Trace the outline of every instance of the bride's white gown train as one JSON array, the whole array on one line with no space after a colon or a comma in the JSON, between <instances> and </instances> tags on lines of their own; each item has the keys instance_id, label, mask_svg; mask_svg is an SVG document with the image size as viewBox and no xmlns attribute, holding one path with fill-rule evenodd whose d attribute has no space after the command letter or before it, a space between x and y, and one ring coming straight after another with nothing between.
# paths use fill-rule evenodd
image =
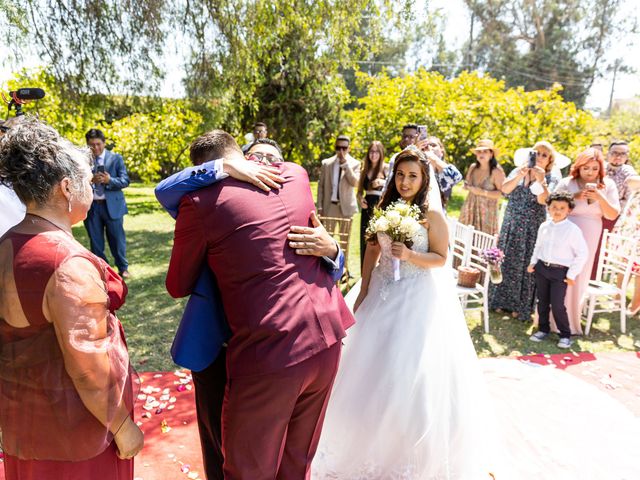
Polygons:
<instances>
[{"instance_id":1,"label":"bride's white gown train","mask_svg":"<svg viewBox=\"0 0 640 480\"><path fill-rule=\"evenodd\" d=\"M425 269L401 261L401 279L394 282L389 237L383 234L378 236L382 252L379 264L373 271L367 296L356 313L356 325L349 330L325 421L319 449L313 467L313 479L368 480L412 479L419 480L459 479L463 480L488 479L492 466L488 436L492 430L486 390L450 270L445 268ZM412 248L420 253L428 251L427 230L421 229ZM356 288L347 295L352 305L358 292Z\"/></svg>"}]
</instances>

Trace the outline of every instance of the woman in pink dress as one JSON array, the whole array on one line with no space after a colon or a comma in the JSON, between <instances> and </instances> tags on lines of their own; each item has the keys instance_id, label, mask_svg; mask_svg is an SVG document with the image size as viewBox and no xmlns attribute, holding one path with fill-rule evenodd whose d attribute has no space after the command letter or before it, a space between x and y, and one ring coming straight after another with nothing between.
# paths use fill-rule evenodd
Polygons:
<instances>
[{"instance_id":1,"label":"woman in pink dress","mask_svg":"<svg viewBox=\"0 0 640 480\"><path fill-rule=\"evenodd\" d=\"M143 446L143 434L131 418L134 398L134 373L130 365L122 327L114 313L124 302L127 289L121 278L102 261L73 239L71 226L85 218L93 198L88 153L75 147L51 128L35 120L27 120L9 131L0 142L0 181L10 183L18 197L27 207L27 216L0 239L0 423L6 480L131 480L133 476L133 458Z\"/></svg>"},{"instance_id":2,"label":"woman in pink dress","mask_svg":"<svg viewBox=\"0 0 640 480\"><path fill-rule=\"evenodd\" d=\"M615 183L610 179L605 177L603 152L593 148L589 148L579 154L571 168L569 176L561 181L555 191L572 193L576 204L568 219L579 226L587 243L589 251L589 256L583 270L575 279L575 285L568 286L565 299L572 335L582 334L581 319L581 311L582 299L587 287L599 240L602 227L602 218L611 220L617 218L620 212L620 207L618 193Z\"/></svg>"}]
</instances>

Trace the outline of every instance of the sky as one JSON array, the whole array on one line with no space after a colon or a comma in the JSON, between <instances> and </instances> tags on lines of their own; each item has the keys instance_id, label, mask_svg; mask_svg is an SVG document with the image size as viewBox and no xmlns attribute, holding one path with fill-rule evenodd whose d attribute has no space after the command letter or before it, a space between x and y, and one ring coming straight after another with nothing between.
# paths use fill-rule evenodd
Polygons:
<instances>
[{"instance_id":1,"label":"sky","mask_svg":"<svg viewBox=\"0 0 640 480\"><path fill-rule=\"evenodd\" d=\"M450 48L454 46L458 47L462 45L467 38L468 28L461 28L461 24L468 27L470 19L465 6L463 0L429 0L429 9L441 9L447 19L445 38ZM624 57L626 64L636 69L637 73L629 75L618 74L615 86L614 99L625 99L640 95L640 41L636 41L630 48L625 48L626 51ZM595 81L584 108L606 111L609 101L612 83L612 73ZM616 58L620 45L616 45L604 56ZM638 0L627 0L632 7Z\"/></svg>"},{"instance_id":2,"label":"sky","mask_svg":"<svg viewBox=\"0 0 640 480\"><path fill-rule=\"evenodd\" d=\"M463 0L426 0L430 9L441 9L446 19L445 38L449 48L461 47L467 37L469 16ZM624 59L627 65L635 68L638 73L632 74L619 74L616 80L614 99L625 99L640 95L640 38L629 47L624 46L625 52ZM597 79L592 88L585 106L588 109L606 111L609 102L612 80L612 74L608 73L602 78ZM181 68L167 68L167 75L160 92L162 96L171 97L179 96L185 92L181 82L184 74ZM165 53L166 65L179 66L184 61L183 52L179 51L182 42L175 41L176 48L166 48ZM621 54L617 51L623 47L616 44L604 57L615 58ZM9 78L11 71L0 71L0 83ZM632 10L636 0L627 0L627 4ZM33 59L27 61L29 67L37 65ZM4 60L4 54L0 50L0 61Z\"/></svg>"}]
</instances>

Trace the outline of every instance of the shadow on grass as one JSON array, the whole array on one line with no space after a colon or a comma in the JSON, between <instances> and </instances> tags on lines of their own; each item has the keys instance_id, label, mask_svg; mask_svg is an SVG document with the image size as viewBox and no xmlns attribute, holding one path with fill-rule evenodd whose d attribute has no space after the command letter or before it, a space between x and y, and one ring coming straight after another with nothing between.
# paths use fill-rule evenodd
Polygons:
<instances>
[{"instance_id":1,"label":"shadow on grass","mask_svg":"<svg viewBox=\"0 0 640 480\"><path fill-rule=\"evenodd\" d=\"M145 371L156 370L166 371L175 368L170 356L170 347L187 299L173 299L166 291L164 285L166 271L161 271L154 275L148 275L140 279L133 278L128 282L129 292L126 304L118 313L126 332L132 363L138 368Z\"/></svg>"},{"instance_id":2,"label":"shadow on grass","mask_svg":"<svg viewBox=\"0 0 640 480\"><path fill-rule=\"evenodd\" d=\"M128 203L128 207L129 215L134 216L145 214L160 213L165 212L157 201L141 201L139 202L132 202Z\"/></svg>"},{"instance_id":3,"label":"shadow on grass","mask_svg":"<svg viewBox=\"0 0 640 480\"><path fill-rule=\"evenodd\" d=\"M574 336L571 350L557 348L558 335L553 334L545 341L537 343L529 341L529 336L536 330L532 322L523 322L510 316L493 312L490 313L490 334L485 334L478 311L469 311L467 315L469 330L478 355L482 357L501 356L515 356L537 354L551 354L576 352L635 351L634 340L640 337L640 323L637 318L627 319L627 330L625 334L620 333L618 314L602 314L597 317L592 326L589 336Z\"/></svg>"}]
</instances>

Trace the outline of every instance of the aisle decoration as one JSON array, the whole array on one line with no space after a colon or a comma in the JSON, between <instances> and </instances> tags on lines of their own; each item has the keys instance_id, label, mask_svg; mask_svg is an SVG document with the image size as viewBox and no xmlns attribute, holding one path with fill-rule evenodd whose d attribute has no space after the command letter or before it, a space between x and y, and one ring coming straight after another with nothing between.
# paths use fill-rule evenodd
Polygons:
<instances>
[{"instance_id":1,"label":"aisle decoration","mask_svg":"<svg viewBox=\"0 0 640 480\"><path fill-rule=\"evenodd\" d=\"M482 253L482 258L488 263L489 267L490 277L490 281L495 284L499 284L502 282L503 278L501 270L501 265L504 259L504 253L500 248L495 247L484 250Z\"/></svg>"}]
</instances>

